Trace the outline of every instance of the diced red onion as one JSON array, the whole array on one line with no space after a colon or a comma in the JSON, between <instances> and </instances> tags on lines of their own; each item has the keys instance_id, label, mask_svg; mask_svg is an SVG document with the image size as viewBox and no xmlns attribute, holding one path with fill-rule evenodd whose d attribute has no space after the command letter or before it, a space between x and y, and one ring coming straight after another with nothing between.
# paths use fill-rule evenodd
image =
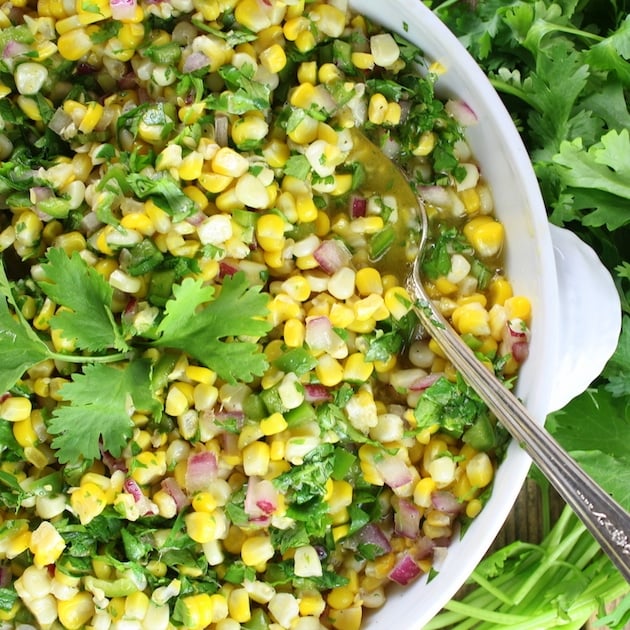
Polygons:
<instances>
[{"instance_id":1,"label":"diced red onion","mask_svg":"<svg viewBox=\"0 0 630 630\"><path fill-rule=\"evenodd\" d=\"M383 454L380 458L375 459L374 464L377 470L384 480L385 484L394 489L404 486L412 481L413 477L409 469L403 460L395 456L387 454Z\"/></svg>"},{"instance_id":2,"label":"diced red onion","mask_svg":"<svg viewBox=\"0 0 630 630\"><path fill-rule=\"evenodd\" d=\"M392 570L389 575L389 579L403 586L408 584L421 574L421 570L413 558L406 552L398 561Z\"/></svg>"},{"instance_id":3,"label":"diced red onion","mask_svg":"<svg viewBox=\"0 0 630 630\"><path fill-rule=\"evenodd\" d=\"M123 488L126 492L132 495L135 501L137 502L141 501L144 495L141 489L135 480L129 477L124 480Z\"/></svg>"},{"instance_id":4,"label":"diced red onion","mask_svg":"<svg viewBox=\"0 0 630 630\"><path fill-rule=\"evenodd\" d=\"M432 505L437 510L448 514L455 515L461 512L463 508L463 504L450 492L445 490L436 490L431 495Z\"/></svg>"},{"instance_id":5,"label":"diced red onion","mask_svg":"<svg viewBox=\"0 0 630 630\"><path fill-rule=\"evenodd\" d=\"M436 547L435 540L430 538L427 536L420 536L416 541L411 550L413 556L416 560L420 560L431 557L433 555L435 547Z\"/></svg>"},{"instance_id":6,"label":"diced red onion","mask_svg":"<svg viewBox=\"0 0 630 630\"><path fill-rule=\"evenodd\" d=\"M358 544L367 544L379 547L382 551L381 555L391 551L391 544L380 527L374 523L369 523L359 530L354 538Z\"/></svg>"},{"instance_id":7,"label":"diced red onion","mask_svg":"<svg viewBox=\"0 0 630 630\"><path fill-rule=\"evenodd\" d=\"M186 222L192 225L196 226L200 225L203 221L207 219L207 216L203 212L199 211L186 218Z\"/></svg>"},{"instance_id":8,"label":"diced red onion","mask_svg":"<svg viewBox=\"0 0 630 630\"><path fill-rule=\"evenodd\" d=\"M11 59L19 56L29 52L30 48L25 44L21 42L14 40L9 40L4 47L2 55L3 59Z\"/></svg>"},{"instance_id":9,"label":"diced red onion","mask_svg":"<svg viewBox=\"0 0 630 630\"><path fill-rule=\"evenodd\" d=\"M277 508L278 504L278 492L271 481L253 476L248 479L244 507L245 512L251 521L264 526L270 522L270 517Z\"/></svg>"},{"instance_id":10,"label":"diced red onion","mask_svg":"<svg viewBox=\"0 0 630 630\"><path fill-rule=\"evenodd\" d=\"M185 60L182 67L182 71L185 73L191 73L202 68L208 67L210 64L210 59L206 55L201 52L192 52Z\"/></svg>"},{"instance_id":11,"label":"diced red onion","mask_svg":"<svg viewBox=\"0 0 630 630\"><path fill-rule=\"evenodd\" d=\"M325 402L331 400L332 397L327 387L323 385L314 383L309 383L304 385L304 397L307 402Z\"/></svg>"},{"instance_id":12,"label":"diced red onion","mask_svg":"<svg viewBox=\"0 0 630 630\"><path fill-rule=\"evenodd\" d=\"M187 461L187 466L185 476L185 483L188 494L192 494L196 492L207 488L217 476L218 468L218 464L216 454L210 451L203 451L190 454Z\"/></svg>"},{"instance_id":13,"label":"diced red onion","mask_svg":"<svg viewBox=\"0 0 630 630\"><path fill-rule=\"evenodd\" d=\"M238 270L238 266L231 262L222 259L219 263L219 277L222 278L226 276L231 276L235 274Z\"/></svg>"},{"instance_id":14,"label":"diced red onion","mask_svg":"<svg viewBox=\"0 0 630 630\"><path fill-rule=\"evenodd\" d=\"M432 385L443 376L443 372L435 372L419 378L414 381L409 387L409 391L423 391Z\"/></svg>"},{"instance_id":15,"label":"diced red onion","mask_svg":"<svg viewBox=\"0 0 630 630\"><path fill-rule=\"evenodd\" d=\"M135 89L137 85L137 78L134 72L126 73L118 79L118 87L122 90L126 90Z\"/></svg>"},{"instance_id":16,"label":"diced red onion","mask_svg":"<svg viewBox=\"0 0 630 630\"><path fill-rule=\"evenodd\" d=\"M12 571L6 566L0 565L0 588L8 587L12 580Z\"/></svg>"},{"instance_id":17,"label":"diced red onion","mask_svg":"<svg viewBox=\"0 0 630 630\"><path fill-rule=\"evenodd\" d=\"M523 363L527 359L529 352L529 342L525 341L520 342L516 342L512 344L512 358L519 363Z\"/></svg>"},{"instance_id":18,"label":"diced red onion","mask_svg":"<svg viewBox=\"0 0 630 630\"><path fill-rule=\"evenodd\" d=\"M400 535L407 538L414 539L419 536L420 514L415 505L410 501L401 498L397 501L395 506L394 521L395 531Z\"/></svg>"},{"instance_id":19,"label":"diced red onion","mask_svg":"<svg viewBox=\"0 0 630 630\"><path fill-rule=\"evenodd\" d=\"M143 516L151 515L155 514L155 505L145 496L140 487L134 479L130 477L127 477L123 485L124 491L131 495L135 502L139 512Z\"/></svg>"},{"instance_id":20,"label":"diced red onion","mask_svg":"<svg viewBox=\"0 0 630 630\"><path fill-rule=\"evenodd\" d=\"M478 119L476 114L470 106L465 102L460 100L450 99L445 104L445 110L458 122L464 127L472 125L478 122Z\"/></svg>"},{"instance_id":21,"label":"diced red onion","mask_svg":"<svg viewBox=\"0 0 630 630\"><path fill-rule=\"evenodd\" d=\"M161 482L161 488L171 496L175 503L178 510L182 509L188 505L190 501L188 497L173 477L166 477Z\"/></svg>"},{"instance_id":22,"label":"diced red onion","mask_svg":"<svg viewBox=\"0 0 630 630\"><path fill-rule=\"evenodd\" d=\"M110 0L110 6L112 13L112 18L116 20L125 20L133 18L135 15L137 4L136 0Z\"/></svg>"},{"instance_id":23,"label":"diced red onion","mask_svg":"<svg viewBox=\"0 0 630 630\"><path fill-rule=\"evenodd\" d=\"M227 116L223 114L218 114L215 116L214 129L215 141L219 146L223 147L228 145L229 141L229 120Z\"/></svg>"},{"instance_id":24,"label":"diced red onion","mask_svg":"<svg viewBox=\"0 0 630 630\"><path fill-rule=\"evenodd\" d=\"M127 467L124 459L119 458L115 458L110 452L106 451L101 451L101 460L107 468L110 473L120 470L127 473Z\"/></svg>"},{"instance_id":25,"label":"diced red onion","mask_svg":"<svg viewBox=\"0 0 630 630\"><path fill-rule=\"evenodd\" d=\"M350 214L352 218L358 218L366 216L367 206L367 200L363 197L356 196L352 196L350 200Z\"/></svg>"},{"instance_id":26,"label":"diced red onion","mask_svg":"<svg viewBox=\"0 0 630 630\"><path fill-rule=\"evenodd\" d=\"M313 253L313 256L320 266L323 271L331 275L341 268L347 266L351 259L351 254L343 242L338 239L329 239L322 242Z\"/></svg>"},{"instance_id":27,"label":"diced red onion","mask_svg":"<svg viewBox=\"0 0 630 630\"><path fill-rule=\"evenodd\" d=\"M515 318L508 321L504 329L500 350L502 354L511 354L515 361L521 363L527 359L529 352L529 336L527 327L521 319Z\"/></svg>"}]
</instances>

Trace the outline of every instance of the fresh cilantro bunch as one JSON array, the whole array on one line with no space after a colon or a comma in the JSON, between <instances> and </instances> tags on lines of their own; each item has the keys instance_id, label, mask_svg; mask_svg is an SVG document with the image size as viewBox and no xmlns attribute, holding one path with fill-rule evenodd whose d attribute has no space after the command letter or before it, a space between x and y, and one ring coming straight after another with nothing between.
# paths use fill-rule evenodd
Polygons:
<instances>
[{"instance_id":1,"label":"fresh cilantro bunch","mask_svg":"<svg viewBox=\"0 0 630 630\"><path fill-rule=\"evenodd\" d=\"M612 0L480 0L473 2L428 3L474 56L504 100L519 129L530 154L552 222L570 228L593 247L615 278L624 311L622 332L616 352L592 387L549 418L547 427L579 463L626 508L630 510L630 458L627 447L630 436L630 215L630 113L627 102L630 88L630 19L628 2ZM628 593L627 585L568 509L538 547L518 541L489 557L471 577L479 586L461 602L449 602L448 609L427 627L471 627L470 620L477 619L476 628L579 627L604 603ZM613 614L598 622L618 630L630 622L630 597Z\"/></svg>"},{"instance_id":2,"label":"fresh cilantro bunch","mask_svg":"<svg viewBox=\"0 0 630 630\"><path fill-rule=\"evenodd\" d=\"M42 265L45 279L38 283L39 289L60 307L50 321L51 328L60 330L62 337L72 342L77 350L71 354L54 352L45 337L34 330L22 315L2 262L0 272L0 392L12 389L25 372L43 360L52 359L81 365L80 369L72 374L72 380L61 388L60 395L66 403L55 408L48 426L59 461L65 463L97 459L102 449L119 456L132 433L131 411L136 410L150 413L159 422L163 406L157 397L159 385L153 364L141 355L149 347L183 351L213 370L226 382L249 381L263 374L267 366L267 359L256 341L267 333L271 326L266 317L268 297L259 286L251 287L243 272L225 277L220 289L203 285L202 281L188 278L173 286L173 294L161 314L155 335L150 339L125 331L113 312L113 289L98 272L88 266L77 252L70 256L62 249L50 248Z\"/></svg>"}]
</instances>

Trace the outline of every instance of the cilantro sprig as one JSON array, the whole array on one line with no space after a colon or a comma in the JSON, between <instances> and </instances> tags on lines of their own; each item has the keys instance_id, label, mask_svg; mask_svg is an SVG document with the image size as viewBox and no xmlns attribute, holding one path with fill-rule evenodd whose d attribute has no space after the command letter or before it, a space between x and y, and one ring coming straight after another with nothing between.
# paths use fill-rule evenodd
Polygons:
<instances>
[{"instance_id":1,"label":"cilantro sprig","mask_svg":"<svg viewBox=\"0 0 630 630\"><path fill-rule=\"evenodd\" d=\"M50 320L51 327L61 330L63 337L74 341L77 351L73 353L55 353L45 334L35 331L20 311L4 268L4 262L0 262L0 393L10 390L30 368L47 359L57 359L81 366L59 392L65 404L56 407L48 429L54 437L52 444L61 463L97 459L102 449L118 456L130 437L133 426L131 416L135 409L151 413L157 423L160 419L163 407L157 400L152 365L140 357L147 346L183 351L213 370L226 382L249 381L263 374L269 364L257 341L272 328L266 317L268 297L259 286L250 287L245 274L238 273L226 278L218 291L190 277L173 286L173 298L167 301L154 339L149 340L125 328L126 336L113 312L113 291L111 286L76 253L70 256L62 249L50 248L42 265L45 279L38 281L39 288L56 304L62 306Z\"/></svg>"}]
</instances>

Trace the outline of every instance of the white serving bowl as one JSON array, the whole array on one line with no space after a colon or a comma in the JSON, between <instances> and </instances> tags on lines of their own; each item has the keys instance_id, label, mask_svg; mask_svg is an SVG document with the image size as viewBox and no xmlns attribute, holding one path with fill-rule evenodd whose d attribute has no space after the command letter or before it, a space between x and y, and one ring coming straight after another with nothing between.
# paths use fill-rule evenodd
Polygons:
<instances>
[{"instance_id":1,"label":"white serving bowl","mask_svg":"<svg viewBox=\"0 0 630 630\"><path fill-rule=\"evenodd\" d=\"M445 25L419 0L350 0L350 8L419 45L429 62L438 61L446 70L437 83L438 94L464 100L476 114L478 122L467 129L467 137L484 177L492 189L498 219L505 225L507 245L505 255L506 272L516 292L531 298L533 312L530 354L520 373L516 392L536 420L542 424L548 413L561 407L586 388L601 371L617 344L621 323L621 310L618 295L611 277L591 249L570 232L550 225L531 163L520 136L500 98L481 69ZM424 578L406 588L392 589L384 607L367 618L364 628L371 630L398 628L402 630L420 629L439 611L464 583L493 541L508 515L525 480L531 461L524 451L513 441L497 473L491 499L461 539L452 544L437 576L428 583Z\"/></svg>"}]
</instances>

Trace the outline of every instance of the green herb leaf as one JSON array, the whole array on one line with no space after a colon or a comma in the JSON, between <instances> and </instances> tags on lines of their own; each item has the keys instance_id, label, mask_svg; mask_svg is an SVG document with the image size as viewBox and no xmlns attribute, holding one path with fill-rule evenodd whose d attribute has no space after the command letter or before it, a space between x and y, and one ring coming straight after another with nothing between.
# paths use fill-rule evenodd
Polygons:
<instances>
[{"instance_id":1,"label":"green herb leaf","mask_svg":"<svg viewBox=\"0 0 630 630\"><path fill-rule=\"evenodd\" d=\"M77 346L85 350L97 352L112 348L123 352L129 350L114 319L112 310L113 289L98 272L87 264L76 251L70 258L62 248L50 248L47 254L47 261L42 266L47 278L39 282L40 287L54 302L71 310L58 312L50 319L53 326L60 328L64 337L76 341Z\"/></svg>"},{"instance_id":2,"label":"green herb leaf","mask_svg":"<svg viewBox=\"0 0 630 630\"><path fill-rule=\"evenodd\" d=\"M270 330L271 324L266 320L268 296L260 291L260 287L250 287L245 273L239 272L225 278L220 293L215 297L212 287L204 287L201 280L185 279L183 283L173 287L174 298L166 303L165 316L158 328L159 337L153 344L157 346L176 348L187 352L229 382L243 381L248 383L256 376L262 376L267 366L267 360L255 341L238 339L244 337L259 338Z\"/></svg>"},{"instance_id":3,"label":"green herb leaf","mask_svg":"<svg viewBox=\"0 0 630 630\"><path fill-rule=\"evenodd\" d=\"M73 374L72 381L64 385L59 392L62 398L71 404L58 406L54 410L47 430L54 436L52 445L57 451L58 460L63 463L100 459L102 450L109 452L115 457L119 456L131 436L134 425L130 417L134 409L148 411L157 409L158 402L153 402L151 386L151 366L146 360L136 360L121 368L100 364L86 365L82 373Z\"/></svg>"}]
</instances>

